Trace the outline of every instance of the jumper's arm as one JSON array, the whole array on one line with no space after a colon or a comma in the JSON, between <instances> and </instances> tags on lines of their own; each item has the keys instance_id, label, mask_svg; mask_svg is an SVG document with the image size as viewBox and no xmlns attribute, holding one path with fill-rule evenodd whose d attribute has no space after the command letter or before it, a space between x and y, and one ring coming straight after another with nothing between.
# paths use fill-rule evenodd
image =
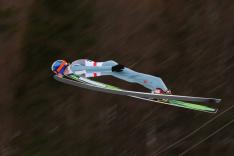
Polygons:
<instances>
[{"instance_id":1,"label":"jumper's arm","mask_svg":"<svg viewBox=\"0 0 234 156\"><path fill-rule=\"evenodd\" d=\"M112 66L86 66L76 65L72 65L71 70L75 72L76 71L81 71L85 70L87 72L112 72Z\"/></svg>"}]
</instances>

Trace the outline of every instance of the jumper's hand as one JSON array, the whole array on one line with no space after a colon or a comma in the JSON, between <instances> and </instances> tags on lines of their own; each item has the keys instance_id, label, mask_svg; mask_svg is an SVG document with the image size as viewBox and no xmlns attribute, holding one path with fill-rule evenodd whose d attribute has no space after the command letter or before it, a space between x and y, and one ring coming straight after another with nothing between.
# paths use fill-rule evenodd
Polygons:
<instances>
[{"instance_id":1,"label":"jumper's hand","mask_svg":"<svg viewBox=\"0 0 234 156\"><path fill-rule=\"evenodd\" d=\"M119 64L114 66L113 65L112 70L114 72L119 72L123 71L124 67L124 65Z\"/></svg>"}]
</instances>

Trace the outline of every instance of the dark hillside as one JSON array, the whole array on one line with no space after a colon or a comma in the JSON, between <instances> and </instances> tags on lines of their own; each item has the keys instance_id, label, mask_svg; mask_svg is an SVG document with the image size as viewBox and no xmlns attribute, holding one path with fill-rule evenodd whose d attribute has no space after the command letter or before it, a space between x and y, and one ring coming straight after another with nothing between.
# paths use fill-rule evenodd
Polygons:
<instances>
[{"instance_id":1,"label":"dark hillside","mask_svg":"<svg viewBox=\"0 0 234 156\"><path fill-rule=\"evenodd\" d=\"M66 155L73 156L81 155L114 156L148 156L163 155L167 156L183 154L195 156L199 155L230 156L234 151L233 115L234 63L234 2L226 0L220 1L201 0L191 1L181 0L177 1L151 0L101 0L97 1L85 0L56 1L50 0L25 1L21 0L13 2L2 0L0 4L0 62L2 66L0 98L0 155L5 156L62 156ZM220 110L217 114L209 114L137 100L125 97L100 93L64 85L53 80L50 66L53 61L60 58L72 61L81 58L89 58L97 61L114 60L135 70L142 72L160 76L176 94L222 98L223 100ZM113 78L106 77L98 79L129 89L145 90L137 85L133 85ZM207 124L197 132L177 144L174 143L203 125ZM213 135L203 142L198 143L209 135ZM198 145L191 150L185 151L196 144ZM223 127L215 135L211 134ZM212 122L205 124L213 118Z\"/></svg>"}]
</instances>

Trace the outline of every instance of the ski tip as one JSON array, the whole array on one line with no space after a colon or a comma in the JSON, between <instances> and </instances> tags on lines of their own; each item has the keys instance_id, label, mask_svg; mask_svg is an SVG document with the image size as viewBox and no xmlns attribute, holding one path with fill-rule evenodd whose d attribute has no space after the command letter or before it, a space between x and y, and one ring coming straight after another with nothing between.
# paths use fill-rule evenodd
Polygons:
<instances>
[{"instance_id":1,"label":"ski tip","mask_svg":"<svg viewBox=\"0 0 234 156\"><path fill-rule=\"evenodd\" d=\"M216 103L220 103L222 100L223 99L216 99Z\"/></svg>"},{"instance_id":2,"label":"ski tip","mask_svg":"<svg viewBox=\"0 0 234 156\"><path fill-rule=\"evenodd\" d=\"M207 100L209 101L207 102L212 103L220 103L221 101L221 99L214 99L212 98Z\"/></svg>"},{"instance_id":3,"label":"ski tip","mask_svg":"<svg viewBox=\"0 0 234 156\"><path fill-rule=\"evenodd\" d=\"M210 113L214 114L218 112L218 108L215 108L215 109L208 111L205 112Z\"/></svg>"}]
</instances>

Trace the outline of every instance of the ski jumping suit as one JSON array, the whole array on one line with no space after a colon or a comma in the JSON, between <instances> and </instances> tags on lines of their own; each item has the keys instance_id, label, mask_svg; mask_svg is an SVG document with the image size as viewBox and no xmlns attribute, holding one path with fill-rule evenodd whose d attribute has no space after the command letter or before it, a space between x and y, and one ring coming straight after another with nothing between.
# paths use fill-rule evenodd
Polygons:
<instances>
[{"instance_id":1,"label":"ski jumping suit","mask_svg":"<svg viewBox=\"0 0 234 156\"><path fill-rule=\"evenodd\" d=\"M161 88L164 92L168 90L161 78L154 76L141 73L132 70L128 68L124 67L123 71L119 72L112 72L112 67L118 64L118 63L112 60L103 62L97 62L85 59L80 59L75 61L70 65L68 67L69 72L73 73L80 76L89 77L95 77L99 76L110 75L128 82L135 83L139 84L153 91L157 88Z\"/></svg>"}]
</instances>

